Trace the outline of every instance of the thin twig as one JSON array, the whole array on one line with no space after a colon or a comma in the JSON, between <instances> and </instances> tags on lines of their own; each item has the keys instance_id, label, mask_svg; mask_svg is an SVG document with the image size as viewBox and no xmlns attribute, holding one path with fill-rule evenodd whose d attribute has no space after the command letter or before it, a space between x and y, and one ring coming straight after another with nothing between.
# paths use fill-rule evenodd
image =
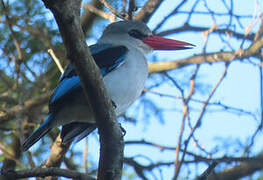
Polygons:
<instances>
[{"instance_id":1,"label":"thin twig","mask_svg":"<svg viewBox=\"0 0 263 180\"><path fill-rule=\"evenodd\" d=\"M53 50L52 49L48 49L48 52L54 61L62 75L64 72L64 70L59 60L56 56Z\"/></svg>"},{"instance_id":2,"label":"thin twig","mask_svg":"<svg viewBox=\"0 0 263 180\"><path fill-rule=\"evenodd\" d=\"M201 125L201 121L204 116L208 104L215 92L226 76L228 67L228 64L226 64L225 69L222 75L215 85L212 89L202 108L201 112L197 120L195 125L191 130L190 134L185 142L184 152L183 152L181 160L179 166L180 164L178 171L176 171L175 178L175 180L178 176L181 165L183 163L186 153L187 148L191 138L198 127L199 128Z\"/></svg>"},{"instance_id":3,"label":"thin twig","mask_svg":"<svg viewBox=\"0 0 263 180\"><path fill-rule=\"evenodd\" d=\"M197 76L197 74L199 70L199 65L198 65L195 70L191 78L190 83L190 90L187 98L186 99L184 98L182 99L183 103L183 116L181 125L180 132L178 140L178 144L176 148L176 156L174 164L175 164L175 174L173 178L174 180L178 177L182 163L182 161L179 161L179 151L181 148L181 143L182 141L185 124L185 121L188 116L189 118L189 106L188 104L193 95L195 91L195 80Z\"/></svg>"},{"instance_id":4,"label":"thin twig","mask_svg":"<svg viewBox=\"0 0 263 180\"><path fill-rule=\"evenodd\" d=\"M85 140L85 145L83 153L83 161L85 172L88 173L88 166L87 161L88 149L87 145L88 147L88 141L86 137Z\"/></svg>"},{"instance_id":5,"label":"thin twig","mask_svg":"<svg viewBox=\"0 0 263 180\"><path fill-rule=\"evenodd\" d=\"M82 4L82 8L83 7L90 12L95 14L105 19L107 19L111 22L115 22L116 20L116 15L112 13L107 13L95 7L91 4Z\"/></svg>"},{"instance_id":6,"label":"thin twig","mask_svg":"<svg viewBox=\"0 0 263 180\"><path fill-rule=\"evenodd\" d=\"M99 0L106 8L110 10L113 14L122 19L126 19L123 15L114 8L105 0Z\"/></svg>"}]
</instances>

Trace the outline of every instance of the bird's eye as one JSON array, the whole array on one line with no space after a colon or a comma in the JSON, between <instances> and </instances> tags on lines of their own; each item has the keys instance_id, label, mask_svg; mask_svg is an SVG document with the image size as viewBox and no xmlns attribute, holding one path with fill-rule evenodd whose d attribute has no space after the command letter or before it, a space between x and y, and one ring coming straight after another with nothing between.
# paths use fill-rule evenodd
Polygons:
<instances>
[{"instance_id":1,"label":"bird's eye","mask_svg":"<svg viewBox=\"0 0 263 180\"><path fill-rule=\"evenodd\" d=\"M128 34L133 37L139 39L141 39L148 36L146 35L145 35L139 31L135 29L133 29L129 31Z\"/></svg>"}]
</instances>

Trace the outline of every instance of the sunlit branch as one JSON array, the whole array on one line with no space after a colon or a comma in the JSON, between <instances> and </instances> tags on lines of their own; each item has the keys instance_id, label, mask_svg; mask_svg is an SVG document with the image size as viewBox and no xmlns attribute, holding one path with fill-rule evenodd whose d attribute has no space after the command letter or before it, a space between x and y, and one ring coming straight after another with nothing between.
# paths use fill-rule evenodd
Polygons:
<instances>
[{"instance_id":1,"label":"sunlit branch","mask_svg":"<svg viewBox=\"0 0 263 180\"><path fill-rule=\"evenodd\" d=\"M59 60L56 56L53 50L52 49L48 49L48 52L54 61L62 75L64 72L64 70Z\"/></svg>"},{"instance_id":2,"label":"sunlit branch","mask_svg":"<svg viewBox=\"0 0 263 180\"><path fill-rule=\"evenodd\" d=\"M116 21L116 15L112 13L107 13L99 9L98 9L90 4L82 4L82 8L83 7L88 11L97 15L98 16L103 17L101 18L107 19L112 22Z\"/></svg>"},{"instance_id":3,"label":"sunlit branch","mask_svg":"<svg viewBox=\"0 0 263 180\"><path fill-rule=\"evenodd\" d=\"M126 17L125 17L119 12L108 3L107 0L99 0L105 7L115 15L120 18L122 19L126 19Z\"/></svg>"}]
</instances>

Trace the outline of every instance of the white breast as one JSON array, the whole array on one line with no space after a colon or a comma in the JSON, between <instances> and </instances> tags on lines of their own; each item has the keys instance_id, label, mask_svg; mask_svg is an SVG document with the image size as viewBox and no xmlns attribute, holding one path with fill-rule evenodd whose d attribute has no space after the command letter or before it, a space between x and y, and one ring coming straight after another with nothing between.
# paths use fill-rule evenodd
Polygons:
<instances>
[{"instance_id":1,"label":"white breast","mask_svg":"<svg viewBox=\"0 0 263 180\"><path fill-rule=\"evenodd\" d=\"M119 115L125 111L140 95L144 87L144 85L148 75L148 69L146 60L143 54L139 50L131 48L128 52L125 60L123 64L110 73L104 77L104 82L108 92L111 98L116 105L116 114Z\"/></svg>"}]
</instances>

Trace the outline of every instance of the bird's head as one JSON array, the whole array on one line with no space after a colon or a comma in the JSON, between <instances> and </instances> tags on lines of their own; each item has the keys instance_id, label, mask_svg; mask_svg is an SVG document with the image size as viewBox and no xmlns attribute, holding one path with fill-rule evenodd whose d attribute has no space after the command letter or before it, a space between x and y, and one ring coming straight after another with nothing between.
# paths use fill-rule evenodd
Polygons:
<instances>
[{"instance_id":1,"label":"bird's head","mask_svg":"<svg viewBox=\"0 0 263 180\"><path fill-rule=\"evenodd\" d=\"M194 45L186 42L175 40L153 35L150 29L143 22L135 21L120 21L111 24L106 27L103 33L103 34L99 40L99 42L104 43L109 43L117 45L124 45L128 47L132 47L137 48L143 52L146 53L152 50L180 50L192 48Z\"/></svg>"}]
</instances>

